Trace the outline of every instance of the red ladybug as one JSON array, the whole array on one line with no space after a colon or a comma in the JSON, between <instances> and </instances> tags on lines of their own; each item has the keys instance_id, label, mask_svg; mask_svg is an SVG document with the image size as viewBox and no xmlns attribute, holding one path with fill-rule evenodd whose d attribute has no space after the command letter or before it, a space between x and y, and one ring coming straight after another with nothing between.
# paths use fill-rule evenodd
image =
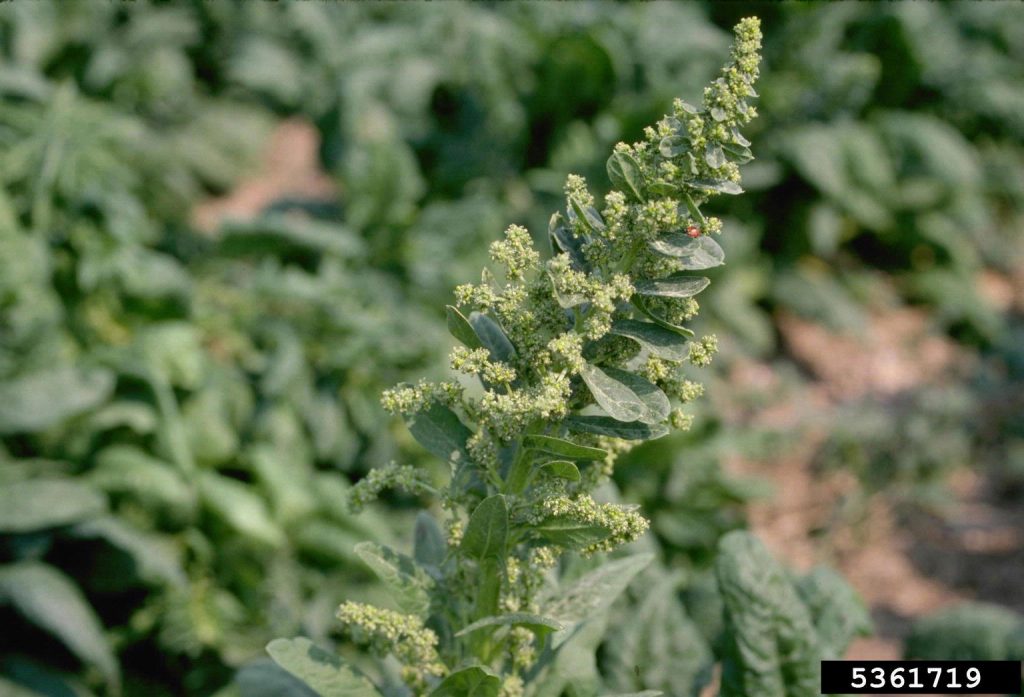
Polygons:
<instances>
[{"instance_id":1,"label":"red ladybug","mask_svg":"<svg viewBox=\"0 0 1024 697\"><path fill-rule=\"evenodd\" d=\"M691 225L686 228L686 234L691 238L698 238L701 234L701 229L695 225Z\"/></svg>"}]
</instances>

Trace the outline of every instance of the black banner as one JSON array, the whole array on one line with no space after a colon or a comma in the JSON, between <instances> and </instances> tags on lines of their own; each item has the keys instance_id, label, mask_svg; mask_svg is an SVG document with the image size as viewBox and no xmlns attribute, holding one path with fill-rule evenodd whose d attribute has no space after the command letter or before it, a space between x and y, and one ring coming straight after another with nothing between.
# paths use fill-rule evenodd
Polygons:
<instances>
[{"instance_id":1,"label":"black banner","mask_svg":"<svg viewBox=\"0 0 1024 697\"><path fill-rule=\"evenodd\" d=\"M1017 661L855 661L827 660L821 662L821 693L826 694L974 694L1021 695L1022 684L1021 663Z\"/></svg>"}]
</instances>

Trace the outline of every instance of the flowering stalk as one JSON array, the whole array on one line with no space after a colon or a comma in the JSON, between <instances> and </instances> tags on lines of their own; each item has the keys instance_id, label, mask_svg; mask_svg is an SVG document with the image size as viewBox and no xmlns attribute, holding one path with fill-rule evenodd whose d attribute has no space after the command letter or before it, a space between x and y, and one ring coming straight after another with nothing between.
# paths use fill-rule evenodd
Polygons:
<instances>
[{"instance_id":1,"label":"flowering stalk","mask_svg":"<svg viewBox=\"0 0 1024 697\"><path fill-rule=\"evenodd\" d=\"M566 211L552 216L548 230L553 256L543 262L526 229L513 225L489 251L498 271L484 270L480 283L459 286L447 314L449 332L461 343L450 356L459 380L399 386L384 393L385 409L404 416L415 439L450 465L450 482L438 493L446 515L444 532L425 512L417 521L415 559L367 542L356 550L394 594L397 611L346 602L338 615L351 637L402 662L404 682L417 695L476 694L516 697L528 689L528 681L558 647L568 627L611 598L579 598L584 591L598 587L593 573L574 588L551 591L547 576L563 552L590 554L612 550L638 538L649 524L633 506L597 502L590 493L611 475L616 457L637 443L689 426L690 417L680 408L702 394L702 386L684 377L683 365L707 366L717 348L714 336L697 337L684 325L698 313L696 297L710 282L693 272L722 265L725 253L715 240L722 223L699 209L712 195L740 193L738 165L753 158L739 129L757 115L747 102L758 74L760 31L756 18L738 23L731 62L705 91L701 109L677 99L671 112L634 145L618 144L606 165L613 187L599 207L582 176L569 176L565 187ZM352 505L361 507L387 486L396 486L419 493L436 491L422 471L394 465L372 474L353 488ZM643 561L632 558L597 569L604 579L614 572L622 589ZM349 673L367 695L376 693L367 680ZM288 669L281 644L270 653Z\"/></svg>"}]
</instances>

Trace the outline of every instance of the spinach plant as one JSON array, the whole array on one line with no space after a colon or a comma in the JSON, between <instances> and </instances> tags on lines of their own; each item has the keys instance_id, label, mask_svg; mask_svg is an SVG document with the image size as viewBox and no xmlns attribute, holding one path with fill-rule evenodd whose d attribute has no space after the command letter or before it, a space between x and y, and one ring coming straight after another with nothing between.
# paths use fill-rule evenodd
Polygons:
<instances>
[{"instance_id":1,"label":"spinach plant","mask_svg":"<svg viewBox=\"0 0 1024 697\"><path fill-rule=\"evenodd\" d=\"M422 469L394 464L373 471L355 486L350 501L358 509L389 487L436 495L446 516L442 527L426 512L418 518L413 557L375 543L361 543L356 551L392 592L393 609L347 600L337 613L348 636L387 660L378 682L393 682L388 666L398 663L401 682L414 694L520 696L549 680L559 652L593 613L609 605L652 556L626 555L594 568L571 583L556 583L553 570L567 554L593 555L614 550L639 538L648 521L632 506L597 501L593 490L611 475L616 458L637 442L659 438L690 423L682 407L700 395L702 387L685 376L684 365L707 366L716 350L715 336L698 336L684 325L699 312L695 298L711 281L693 273L723 265L724 252L715 240L722 222L701 212L701 205L716 194L741 194L739 165L753 158L740 129L757 115L747 100L755 95L761 34L756 18L738 23L732 59L705 91L701 109L677 99L671 112L634 144L619 143L606 164L613 187L600 209L582 177L571 175L565 184L566 210L551 217L548 233L554 256L543 262L527 229L514 225L489 249L497 270L484 270L480 283L459 286L447 311L448 330L460 343L450 355L458 379L399 386L384 393L383 406L404 417L414 438L450 466L449 483L439 487ZM280 639L267 646L276 663L324 694L376 695L383 687L303 639Z\"/></svg>"}]
</instances>

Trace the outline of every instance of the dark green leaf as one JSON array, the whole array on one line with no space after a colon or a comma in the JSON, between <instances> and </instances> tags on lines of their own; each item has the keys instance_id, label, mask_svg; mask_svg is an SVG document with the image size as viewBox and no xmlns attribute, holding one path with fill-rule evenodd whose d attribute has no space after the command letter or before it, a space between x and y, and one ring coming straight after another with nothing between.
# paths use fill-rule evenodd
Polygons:
<instances>
[{"instance_id":1,"label":"dark green leaf","mask_svg":"<svg viewBox=\"0 0 1024 697\"><path fill-rule=\"evenodd\" d=\"M292 639L277 639L267 644L267 652L277 664L312 688L321 697L381 697L379 692L368 679L357 673L337 656L315 645L306 638L299 637Z\"/></svg>"},{"instance_id":2,"label":"dark green leaf","mask_svg":"<svg viewBox=\"0 0 1024 697\"><path fill-rule=\"evenodd\" d=\"M665 277L657 279L641 280L636 283L636 293L645 296L684 298L695 296L707 287L710 283L710 279L703 277L696 277L683 274L672 274Z\"/></svg>"},{"instance_id":3,"label":"dark green leaf","mask_svg":"<svg viewBox=\"0 0 1024 697\"><path fill-rule=\"evenodd\" d=\"M169 538L134 528L114 517L102 517L79 523L70 530L75 537L103 540L128 555L134 563L139 578L154 584L184 585L187 581L178 549Z\"/></svg>"},{"instance_id":4,"label":"dark green leaf","mask_svg":"<svg viewBox=\"0 0 1024 697\"><path fill-rule=\"evenodd\" d=\"M414 557L418 563L428 566L439 567L445 558L447 551L447 544L442 531L432 516L425 511L421 511L417 514L414 537Z\"/></svg>"},{"instance_id":5,"label":"dark green leaf","mask_svg":"<svg viewBox=\"0 0 1024 697\"><path fill-rule=\"evenodd\" d=\"M684 270L701 270L721 266L724 262L725 252L716 241L707 235L692 238L684 233L674 232L655 239L649 243L650 249L662 255L678 259Z\"/></svg>"},{"instance_id":6,"label":"dark green leaf","mask_svg":"<svg viewBox=\"0 0 1024 697\"><path fill-rule=\"evenodd\" d=\"M537 435L527 435L523 441L524 447L575 460L595 460L602 459L607 456L607 452L601 449L577 444L573 442L549 436Z\"/></svg>"},{"instance_id":7,"label":"dark green leaf","mask_svg":"<svg viewBox=\"0 0 1024 697\"><path fill-rule=\"evenodd\" d=\"M428 451L445 461L455 463L467 461L466 442L472 434L453 411L444 405L435 402L428 408L414 414L407 418L407 425L414 438Z\"/></svg>"},{"instance_id":8,"label":"dark green leaf","mask_svg":"<svg viewBox=\"0 0 1024 697\"><path fill-rule=\"evenodd\" d=\"M433 587L434 583L427 573L412 559L391 549L387 546L367 541L356 545L355 552L379 578L387 588L401 611L406 614L416 615L425 618L429 615L430 605L429 590Z\"/></svg>"},{"instance_id":9,"label":"dark green leaf","mask_svg":"<svg viewBox=\"0 0 1024 697\"><path fill-rule=\"evenodd\" d=\"M583 369L580 374L598 405L613 418L625 422L630 422L638 420L648 413L648 408L636 393L628 386L598 367L588 363L584 365Z\"/></svg>"},{"instance_id":10,"label":"dark green leaf","mask_svg":"<svg viewBox=\"0 0 1024 697\"><path fill-rule=\"evenodd\" d=\"M19 533L71 524L101 515L107 509L104 495L86 484L70 479L35 479L0 485L0 533Z\"/></svg>"},{"instance_id":11,"label":"dark green leaf","mask_svg":"<svg viewBox=\"0 0 1024 697\"><path fill-rule=\"evenodd\" d=\"M657 324L629 319L623 319L614 321L610 333L630 338L636 341L651 354L660 358L673 361L683 361L687 360L689 353L686 341L676 332L667 329Z\"/></svg>"},{"instance_id":12,"label":"dark green leaf","mask_svg":"<svg viewBox=\"0 0 1024 697\"><path fill-rule=\"evenodd\" d=\"M285 534L272 518L264 502L251 488L239 481L208 471L199 473L198 484L204 506L230 526L251 540L275 547L282 545L285 541Z\"/></svg>"},{"instance_id":13,"label":"dark green leaf","mask_svg":"<svg viewBox=\"0 0 1024 697\"><path fill-rule=\"evenodd\" d=\"M642 296L635 296L632 300L633 305L656 324L663 328L683 336L690 337L696 336L694 332L688 328L676 325L666 320L662 315L651 308Z\"/></svg>"},{"instance_id":14,"label":"dark green leaf","mask_svg":"<svg viewBox=\"0 0 1024 697\"><path fill-rule=\"evenodd\" d=\"M241 697L317 697L317 693L304 683L269 659L262 658L242 666L235 675L234 680Z\"/></svg>"},{"instance_id":15,"label":"dark green leaf","mask_svg":"<svg viewBox=\"0 0 1024 697\"><path fill-rule=\"evenodd\" d=\"M571 211L578 219L583 221L589 230L599 232L604 231L606 227L604 222L597 210L591 206L584 206L575 198L570 198Z\"/></svg>"},{"instance_id":16,"label":"dark green leaf","mask_svg":"<svg viewBox=\"0 0 1024 697\"><path fill-rule=\"evenodd\" d=\"M607 527L565 516L551 516L530 527L532 530L547 542L571 549L579 550L607 539L612 531Z\"/></svg>"},{"instance_id":17,"label":"dark green leaf","mask_svg":"<svg viewBox=\"0 0 1024 697\"><path fill-rule=\"evenodd\" d=\"M473 666L458 670L448 675L434 691L430 693L430 697L497 697L501 686L501 679L484 667Z\"/></svg>"},{"instance_id":18,"label":"dark green leaf","mask_svg":"<svg viewBox=\"0 0 1024 697\"><path fill-rule=\"evenodd\" d=\"M57 367L25 375L0 384L0 434L39 431L58 424L65 420L95 407L107 400L113 391L115 379L112 372L101 369L84 371L71 367Z\"/></svg>"},{"instance_id":19,"label":"dark green leaf","mask_svg":"<svg viewBox=\"0 0 1024 697\"><path fill-rule=\"evenodd\" d=\"M574 268L579 270L587 267L586 257L583 252L583 247L588 240L584 237L576 237L564 226L563 217L560 213L555 213L551 218L549 225L549 234L552 240L553 254L563 252L568 254Z\"/></svg>"},{"instance_id":20,"label":"dark green leaf","mask_svg":"<svg viewBox=\"0 0 1024 697\"><path fill-rule=\"evenodd\" d=\"M545 475L567 480L572 481L579 481L581 477L578 467L572 462L565 460L557 460L545 463L540 467L540 471Z\"/></svg>"},{"instance_id":21,"label":"dark green leaf","mask_svg":"<svg viewBox=\"0 0 1024 697\"><path fill-rule=\"evenodd\" d=\"M638 201L644 201L643 192L644 188L642 172L639 163L629 154L625 152L616 152L607 160L606 167L609 178L614 188L630 195Z\"/></svg>"},{"instance_id":22,"label":"dark green leaf","mask_svg":"<svg viewBox=\"0 0 1024 697\"><path fill-rule=\"evenodd\" d=\"M456 308L450 305L446 305L447 328L450 334L470 349L480 348L482 344L479 338L473 328L463 314Z\"/></svg>"},{"instance_id":23,"label":"dark green leaf","mask_svg":"<svg viewBox=\"0 0 1024 697\"><path fill-rule=\"evenodd\" d=\"M539 615L524 613L511 613L502 615L485 617L470 624L457 632L455 636L460 637L483 628L498 626L523 626L536 633L541 633L545 630L562 630L562 625L556 621Z\"/></svg>"},{"instance_id":24,"label":"dark green leaf","mask_svg":"<svg viewBox=\"0 0 1024 697\"><path fill-rule=\"evenodd\" d=\"M668 398L658 387L641 376L616 368L608 367L604 369L605 374L629 388L640 400L647 409L637 420L646 424L657 424L663 422L669 415L671 408Z\"/></svg>"},{"instance_id":25,"label":"dark green leaf","mask_svg":"<svg viewBox=\"0 0 1024 697\"><path fill-rule=\"evenodd\" d=\"M852 641L858 636L867 636L871 631L872 625L869 611L852 587L838 573L820 566L798 580L796 588L802 600L809 610L817 632L819 652L823 659L841 659Z\"/></svg>"},{"instance_id":26,"label":"dark green leaf","mask_svg":"<svg viewBox=\"0 0 1024 697\"><path fill-rule=\"evenodd\" d=\"M647 424L639 421L624 423L610 417L594 415L577 415L568 417L564 422L570 431L588 433L630 440L652 440L663 437L669 433L669 428L662 424Z\"/></svg>"},{"instance_id":27,"label":"dark green leaf","mask_svg":"<svg viewBox=\"0 0 1024 697\"><path fill-rule=\"evenodd\" d=\"M462 552L468 556L478 559L493 558L502 559L506 551L509 524L507 504L503 495L497 494L484 499L476 508L471 515L460 545Z\"/></svg>"},{"instance_id":28,"label":"dark green leaf","mask_svg":"<svg viewBox=\"0 0 1024 697\"><path fill-rule=\"evenodd\" d=\"M469 317L469 322L479 338L482 345L488 349L492 360L510 363L515 359L516 352L514 347L498 324L488 316L478 312L472 312Z\"/></svg>"}]
</instances>

